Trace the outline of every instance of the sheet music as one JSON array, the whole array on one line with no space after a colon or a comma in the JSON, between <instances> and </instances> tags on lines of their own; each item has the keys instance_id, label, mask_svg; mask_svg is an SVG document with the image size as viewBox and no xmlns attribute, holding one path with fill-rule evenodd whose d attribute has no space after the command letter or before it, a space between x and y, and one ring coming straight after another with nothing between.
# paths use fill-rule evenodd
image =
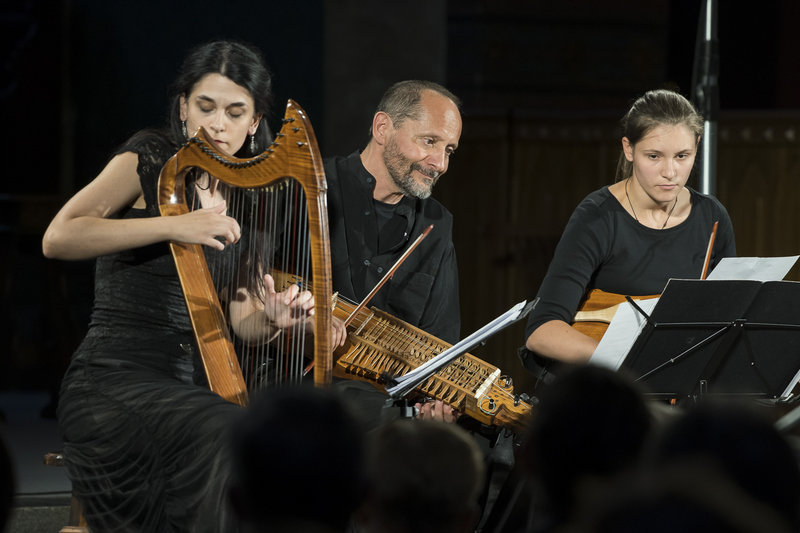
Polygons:
<instances>
[{"instance_id":1,"label":"sheet music","mask_svg":"<svg viewBox=\"0 0 800 533\"><path fill-rule=\"evenodd\" d=\"M429 377L433 373L481 342L520 318L520 314L525 308L527 301L522 301L495 319L472 334L438 355L418 367L395 379L395 385L386 388L387 393L392 396L398 393L412 388Z\"/></svg>"},{"instance_id":2,"label":"sheet music","mask_svg":"<svg viewBox=\"0 0 800 533\"><path fill-rule=\"evenodd\" d=\"M752 280L765 282L783 280L800 256L781 257L727 257L722 259L708 276L706 280Z\"/></svg>"},{"instance_id":3,"label":"sheet music","mask_svg":"<svg viewBox=\"0 0 800 533\"><path fill-rule=\"evenodd\" d=\"M588 363L607 367L617 371L646 323L646 319L627 301L621 304ZM636 300L637 304L647 315L651 314L659 298L653 298L645 300Z\"/></svg>"},{"instance_id":4,"label":"sheet music","mask_svg":"<svg viewBox=\"0 0 800 533\"><path fill-rule=\"evenodd\" d=\"M787 398L790 394L794 388L797 383L800 382L800 368L793 378L789 383L780 398Z\"/></svg>"}]
</instances>

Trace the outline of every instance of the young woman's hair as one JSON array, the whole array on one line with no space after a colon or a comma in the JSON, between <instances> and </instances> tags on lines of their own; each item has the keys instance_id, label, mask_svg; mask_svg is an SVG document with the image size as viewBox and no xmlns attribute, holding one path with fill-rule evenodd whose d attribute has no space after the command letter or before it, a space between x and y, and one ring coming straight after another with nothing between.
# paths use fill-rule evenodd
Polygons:
<instances>
[{"instance_id":1,"label":"young woman's hair","mask_svg":"<svg viewBox=\"0 0 800 533\"><path fill-rule=\"evenodd\" d=\"M673 91L660 89L649 91L634 101L632 105L621 121L622 136L627 138L633 147L654 128L663 125L686 125L696 138L700 138L703 134L704 124L703 118L689 101L681 95ZM629 178L632 174L632 163L626 159L624 152L621 152L618 162L615 181L619 181Z\"/></svg>"},{"instance_id":2,"label":"young woman's hair","mask_svg":"<svg viewBox=\"0 0 800 533\"><path fill-rule=\"evenodd\" d=\"M170 116L168 126L171 138L181 143L184 139L180 117L180 97L188 95L201 78L208 74L217 73L222 75L248 90L254 102L256 114L262 114L262 120L255 135L255 150L251 150L249 138L235 156L240 157L250 157L261 153L270 145L272 138L266 119L271 107L273 95L272 90L272 78L260 52L252 46L234 41L213 41L199 46L190 51L185 59L171 88Z\"/></svg>"}]
</instances>

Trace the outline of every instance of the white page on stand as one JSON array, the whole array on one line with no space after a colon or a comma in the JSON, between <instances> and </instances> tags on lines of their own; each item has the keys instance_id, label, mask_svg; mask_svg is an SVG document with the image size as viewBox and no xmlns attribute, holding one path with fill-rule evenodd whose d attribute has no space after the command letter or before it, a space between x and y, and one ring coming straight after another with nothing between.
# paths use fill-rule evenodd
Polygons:
<instances>
[{"instance_id":1,"label":"white page on stand","mask_svg":"<svg viewBox=\"0 0 800 533\"><path fill-rule=\"evenodd\" d=\"M750 280L766 282L783 280L800 256L788 256L786 257L770 257L766 258L756 257L729 257L721 259L712 272L707 276L706 280Z\"/></svg>"},{"instance_id":2,"label":"white page on stand","mask_svg":"<svg viewBox=\"0 0 800 533\"><path fill-rule=\"evenodd\" d=\"M645 324L647 320L627 301L621 304L591 358L589 362L596 365L605 366L614 370L618 370ZM658 298L643 300L636 300L637 305L649 316L657 303Z\"/></svg>"}]
</instances>

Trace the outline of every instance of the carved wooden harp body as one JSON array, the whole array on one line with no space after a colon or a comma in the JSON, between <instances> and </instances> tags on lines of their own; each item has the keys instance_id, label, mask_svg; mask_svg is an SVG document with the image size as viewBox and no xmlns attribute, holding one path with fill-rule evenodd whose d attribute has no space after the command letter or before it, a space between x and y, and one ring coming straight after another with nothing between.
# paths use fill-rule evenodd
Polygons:
<instances>
[{"instance_id":1,"label":"carved wooden harp body","mask_svg":"<svg viewBox=\"0 0 800 533\"><path fill-rule=\"evenodd\" d=\"M163 167L159 181L159 205L162 216L181 215L191 210L186 200L194 194L195 182L186 178L193 173L205 173L217 179L224 193L229 215L238 219L244 234L234 261L236 265L216 269L239 275L243 264L255 264L259 275L277 270L295 272L300 278L314 280L311 289L316 303L312 354L298 337L272 340L264 351L266 360L252 362L237 354L238 342L231 333L220 297L226 290L212 275L202 245L174 242L170 244L210 388L230 401L243 405L247 402L248 391L257 388L253 377L268 366L273 374L281 374L272 381L302 377L303 358L312 355L314 360L314 382L318 385L331 383L332 361L330 341L331 306L319 304L331 301L330 253L327 210L327 185L315 135L305 112L293 101L289 100L281 129L272 145L260 155L249 159L239 159L219 154L202 129L179 150ZM250 345L244 349L258 351L264 347Z\"/></svg>"}]
</instances>

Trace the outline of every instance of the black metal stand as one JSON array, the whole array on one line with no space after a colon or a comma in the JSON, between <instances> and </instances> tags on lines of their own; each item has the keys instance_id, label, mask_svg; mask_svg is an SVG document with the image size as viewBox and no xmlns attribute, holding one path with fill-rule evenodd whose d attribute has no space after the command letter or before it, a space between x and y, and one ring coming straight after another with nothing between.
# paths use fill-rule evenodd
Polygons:
<instances>
[{"instance_id":1,"label":"black metal stand","mask_svg":"<svg viewBox=\"0 0 800 533\"><path fill-rule=\"evenodd\" d=\"M756 281L673 280L668 283L650 317L640 310L647 322L621 366L655 396L680 399L708 395L729 395L776 399L783 394L800 369L800 283L785 281L764 282Z\"/></svg>"}]
</instances>

